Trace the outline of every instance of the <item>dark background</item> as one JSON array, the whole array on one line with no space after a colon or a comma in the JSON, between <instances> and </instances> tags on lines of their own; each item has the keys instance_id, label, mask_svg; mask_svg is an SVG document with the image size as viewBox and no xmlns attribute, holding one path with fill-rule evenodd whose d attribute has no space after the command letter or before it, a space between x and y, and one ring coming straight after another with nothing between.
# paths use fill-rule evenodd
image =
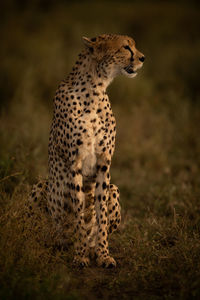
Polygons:
<instances>
[{"instance_id":1,"label":"dark background","mask_svg":"<svg viewBox=\"0 0 200 300\"><path fill-rule=\"evenodd\" d=\"M200 13L197 1L27 1L15 1L7 0L0 3L1 19L0 34L1 38L0 57L0 238L0 295L2 299L118 299L196 299L200 297L200 243L200 139L199 135L200 105L199 81L200 67ZM111 170L112 182L118 185L121 192L122 222L121 229L110 238L111 252L118 262L116 270L105 270L97 268L94 263L86 270L73 269L71 246L67 251L56 247L56 233L52 231L51 221L46 216L38 215L40 222L27 218L24 209L27 196L32 184L47 176L47 151L49 130L52 114L52 100L58 84L70 71L76 58L82 47L82 36L93 37L103 33L127 34L135 39L137 48L146 55L144 66L135 79L120 77L113 82L108 91L117 123L117 139L116 148Z\"/></svg>"}]
</instances>

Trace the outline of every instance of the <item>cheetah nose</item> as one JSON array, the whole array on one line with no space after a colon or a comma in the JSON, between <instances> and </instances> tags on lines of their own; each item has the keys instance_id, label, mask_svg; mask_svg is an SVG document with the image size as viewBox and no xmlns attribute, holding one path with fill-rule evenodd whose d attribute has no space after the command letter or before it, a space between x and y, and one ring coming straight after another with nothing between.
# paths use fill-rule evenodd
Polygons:
<instances>
[{"instance_id":1,"label":"cheetah nose","mask_svg":"<svg viewBox=\"0 0 200 300\"><path fill-rule=\"evenodd\" d=\"M145 56L141 56L143 57L139 57L139 60L142 62L144 62L145 58Z\"/></svg>"}]
</instances>

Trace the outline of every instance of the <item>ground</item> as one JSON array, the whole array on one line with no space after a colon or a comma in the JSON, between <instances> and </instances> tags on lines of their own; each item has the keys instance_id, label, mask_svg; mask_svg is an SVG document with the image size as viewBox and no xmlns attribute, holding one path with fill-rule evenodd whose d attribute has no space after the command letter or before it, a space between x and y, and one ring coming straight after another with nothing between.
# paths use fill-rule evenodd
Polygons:
<instances>
[{"instance_id":1,"label":"ground","mask_svg":"<svg viewBox=\"0 0 200 300\"><path fill-rule=\"evenodd\" d=\"M25 7L22 1L20 9L8 1L9 7L2 20L3 24L0 30L2 39L0 85L1 94L0 111L0 272L0 299L100 299L151 299L198 299L200 295L200 203L200 148L199 129L200 109L199 86L200 60L199 55L200 47L199 32L200 18L197 6L183 2L116 2L113 9L114 2L80 3L70 4L67 8L61 0L55 7L52 2L46 6L34 1ZM31 220L26 217L24 205L31 185L47 175L47 146L52 113L52 100L58 84L70 70L81 48L81 36L92 36L106 32L132 35L139 49L145 54L146 60L143 68L135 79L117 78L109 88L109 95L117 123L117 134L116 149L111 168L112 180L121 190L122 222L121 229L110 238L111 253L116 259L118 266L115 270L105 270L93 266L85 270L74 269L72 262L72 251L70 240L68 249L62 249L56 244L57 233L52 231L51 221L39 213ZM88 10L94 13L88 15Z\"/></svg>"}]
</instances>

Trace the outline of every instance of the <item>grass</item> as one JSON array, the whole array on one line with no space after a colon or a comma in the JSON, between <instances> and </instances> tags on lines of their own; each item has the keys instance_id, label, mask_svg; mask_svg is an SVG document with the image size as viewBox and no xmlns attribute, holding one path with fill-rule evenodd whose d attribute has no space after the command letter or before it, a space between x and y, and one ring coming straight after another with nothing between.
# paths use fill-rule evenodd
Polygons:
<instances>
[{"instance_id":1,"label":"grass","mask_svg":"<svg viewBox=\"0 0 200 300\"><path fill-rule=\"evenodd\" d=\"M0 30L2 38L0 84L1 97L0 110L0 299L7 299L139 299L200 299L200 176L200 148L199 129L200 109L199 86L200 60L199 56L200 46L199 32L200 16L196 6L185 2L147 2L143 1L107 2L78 2L66 4L62 1L55 2L31 1L28 6L23 2L8 1ZM112 165L112 182L118 185L121 192L122 220L121 229L110 237L110 249L118 264L116 270L104 270L93 265L89 268L82 270L74 269L72 264L73 250L71 246L66 251L56 246L57 235L52 229L51 220L37 212L34 218L27 218L25 203L32 184L47 176L47 151L49 130L52 113L52 99L57 86L70 70L77 55L81 48L81 35L94 36L104 32L124 33L134 37L138 47L146 56L144 67L133 81L122 77L116 79L108 89L117 122L117 143Z\"/></svg>"}]
</instances>

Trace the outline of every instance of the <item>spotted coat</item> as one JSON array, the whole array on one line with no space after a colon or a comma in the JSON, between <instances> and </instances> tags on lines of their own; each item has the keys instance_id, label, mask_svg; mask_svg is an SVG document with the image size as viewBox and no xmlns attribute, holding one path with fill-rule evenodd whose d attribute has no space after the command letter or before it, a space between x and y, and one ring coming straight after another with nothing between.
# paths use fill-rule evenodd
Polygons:
<instances>
[{"instance_id":1,"label":"spotted coat","mask_svg":"<svg viewBox=\"0 0 200 300\"><path fill-rule=\"evenodd\" d=\"M68 76L59 86L54 99L54 110L49 142L49 176L47 182L36 185L33 189L31 197L35 203L45 188L48 210L58 224L72 214L74 219L73 224L75 238L74 251L75 249L74 262L78 265L85 266L89 264L89 255L92 250L95 254L98 266L112 267L116 265L115 260L109 255L108 240L108 235L118 228L121 219L118 188L110 182L110 172L111 160L114 152L116 131L116 123L106 89L115 76L123 74L131 78L136 76L136 70L142 66L145 56L136 49L134 40L130 37L117 35L102 35L91 39L83 38L85 47L79 56L72 71Z\"/></svg>"}]
</instances>

